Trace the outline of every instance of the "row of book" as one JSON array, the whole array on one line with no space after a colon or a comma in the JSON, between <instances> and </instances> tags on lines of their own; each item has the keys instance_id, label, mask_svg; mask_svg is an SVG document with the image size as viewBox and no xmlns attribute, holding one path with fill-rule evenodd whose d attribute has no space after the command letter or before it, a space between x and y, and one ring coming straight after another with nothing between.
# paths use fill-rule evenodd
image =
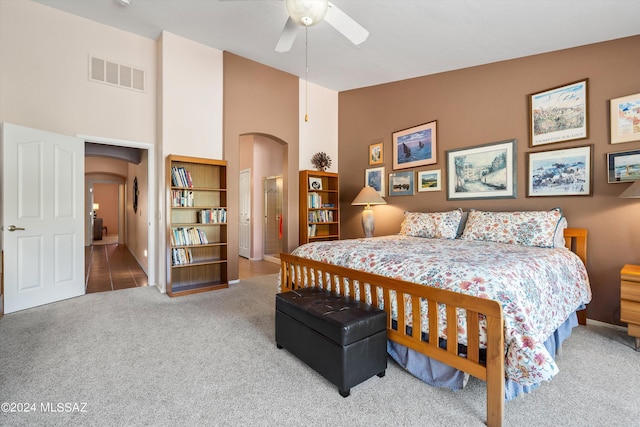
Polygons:
<instances>
[{"instance_id":1,"label":"row of book","mask_svg":"<svg viewBox=\"0 0 640 427\"><path fill-rule=\"evenodd\" d=\"M205 209L201 210L197 213L198 217L198 222L203 224L216 223L227 223L227 212L226 208L216 208L214 209Z\"/></svg>"},{"instance_id":2,"label":"row of book","mask_svg":"<svg viewBox=\"0 0 640 427\"><path fill-rule=\"evenodd\" d=\"M186 246L195 245L208 244L208 240L206 234L203 230L197 228L191 227L187 228L183 227L173 227L171 235L171 242L172 246Z\"/></svg>"},{"instance_id":3,"label":"row of book","mask_svg":"<svg viewBox=\"0 0 640 427\"><path fill-rule=\"evenodd\" d=\"M308 212L308 222L334 222L334 210L315 210Z\"/></svg>"},{"instance_id":4,"label":"row of book","mask_svg":"<svg viewBox=\"0 0 640 427\"><path fill-rule=\"evenodd\" d=\"M318 208L322 207L322 198L319 193L313 192L309 192L308 195L308 208L315 209L313 208Z\"/></svg>"},{"instance_id":5,"label":"row of book","mask_svg":"<svg viewBox=\"0 0 640 427\"><path fill-rule=\"evenodd\" d=\"M193 191L185 190L171 190L171 207L194 207L194 198Z\"/></svg>"},{"instance_id":6,"label":"row of book","mask_svg":"<svg viewBox=\"0 0 640 427\"><path fill-rule=\"evenodd\" d=\"M174 266L178 265L191 264L192 262L192 254L190 248L172 248L172 265Z\"/></svg>"},{"instance_id":7,"label":"row of book","mask_svg":"<svg viewBox=\"0 0 640 427\"><path fill-rule=\"evenodd\" d=\"M190 172L183 167L177 167L175 166L171 168L172 186L176 187L191 188L194 186L192 181Z\"/></svg>"}]
</instances>

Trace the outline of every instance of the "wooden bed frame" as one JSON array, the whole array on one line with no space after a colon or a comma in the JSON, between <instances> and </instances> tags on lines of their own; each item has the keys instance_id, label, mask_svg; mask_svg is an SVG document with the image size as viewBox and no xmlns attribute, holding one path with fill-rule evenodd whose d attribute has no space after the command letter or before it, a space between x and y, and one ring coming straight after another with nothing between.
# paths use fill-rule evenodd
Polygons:
<instances>
[{"instance_id":1,"label":"wooden bed frame","mask_svg":"<svg viewBox=\"0 0 640 427\"><path fill-rule=\"evenodd\" d=\"M388 318L387 337L391 340L485 381L487 392L487 426L502 426L504 411L505 382L504 371L504 329L502 309L498 302L400 280L298 257L282 253L281 258L281 292L312 286L324 287L324 283L340 284L340 290L347 289L350 296L359 295L360 300L378 306L381 299ZM413 326L421 323L420 300L427 300L429 308L443 303L446 307L446 318L456 318L457 307L466 310L467 325L467 357L458 356L458 328L447 328L447 349L438 347L438 334L430 334L428 343L421 339L421 328L411 327L411 334L407 333L405 318L405 304L397 304L397 328L393 328L391 316L391 294L393 290L397 297L403 297L411 300L411 315ZM586 245L587 233L585 229L568 228L564 231L566 246L580 257L586 267ZM480 359L479 331L480 315L486 320L486 362ZM430 332L438 329L438 310L428 309L428 324ZM586 316L583 309L578 315L580 324L586 324ZM365 286L371 289L371 302L366 301Z\"/></svg>"}]
</instances>

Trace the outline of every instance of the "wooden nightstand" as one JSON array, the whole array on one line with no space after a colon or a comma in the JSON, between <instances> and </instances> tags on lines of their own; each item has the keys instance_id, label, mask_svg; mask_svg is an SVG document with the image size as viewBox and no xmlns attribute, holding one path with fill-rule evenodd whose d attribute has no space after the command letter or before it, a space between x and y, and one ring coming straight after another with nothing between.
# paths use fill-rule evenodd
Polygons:
<instances>
[{"instance_id":1,"label":"wooden nightstand","mask_svg":"<svg viewBox=\"0 0 640 427\"><path fill-rule=\"evenodd\" d=\"M628 323L628 335L635 337L635 348L637 352L640 348L640 266L636 265L625 265L621 271L621 308L620 313L621 321Z\"/></svg>"}]
</instances>

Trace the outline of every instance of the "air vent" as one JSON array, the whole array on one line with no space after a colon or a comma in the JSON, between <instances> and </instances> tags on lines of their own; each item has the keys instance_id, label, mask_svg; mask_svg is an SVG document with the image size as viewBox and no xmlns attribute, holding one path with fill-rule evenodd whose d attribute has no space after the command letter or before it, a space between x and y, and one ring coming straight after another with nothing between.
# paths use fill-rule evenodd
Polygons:
<instances>
[{"instance_id":1,"label":"air vent","mask_svg":"<svg viewBox=\"0 0 640 427\"><path fill-rule=\"evenodd\" d=\"M145 91L145 73L143 69L138 68L123 64L121 64L108 60L90 56L89 65L89 76L90 80L143 92Z\"/></svg>"}]
</instances>

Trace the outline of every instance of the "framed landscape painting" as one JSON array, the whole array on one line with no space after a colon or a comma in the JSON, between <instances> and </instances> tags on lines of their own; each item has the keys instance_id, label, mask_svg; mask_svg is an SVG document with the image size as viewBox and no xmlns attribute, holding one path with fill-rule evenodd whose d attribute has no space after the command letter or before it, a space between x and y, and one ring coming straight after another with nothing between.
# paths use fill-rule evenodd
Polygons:
<instances>
[{"instance_id":1,"label":"framed landscape painting","mask_svg":"<svg viewBox=\"0 0 640 427\"><path fill-rule=\"evenodd\" d=\"M440 169L436 170L419 171L417 174L417 186L418 192L441 191L441 170Z\"/></svg>"},{"instance_id":2,"label":"framed landscape painting","mask_svg":"<svg viewBox=\"0 0 640 427\"><path fill-rule=\"evenodd\" d=\"M616 152L607 154L608 176L608 183L617 183L634 181L640 178L640 150L629 150L631 151Z\"/></svg>"},{"instance_id":3,"label":"framed landscape painting","mask_svg":"<svg viewBox=\"0 0 640 427\"><path fill-rule=\"evenodd\" d=\"M610 100L610 116L611 138L610 140L611 144L629 142L640 140L640 93Z\"/></svg>"},{"instance_id":4,"label":"framed landscape painting","mask_svg":"<svg viewBox=\"0 0 640 427\"><path fill-rule=\"evenodd\" d=\"M587 120L588 116L587 89L588 79L579 81L530 95L530 146L533 147L541 145L587 138L588 134L588 125Z\"/></svg>"},{"instance_id":5,"label":"framed landscape painting","mask_svg":"<svg viewBox=\"0 0 640 427\"><path fill-rule=\"evenodd\" d=\"M528 178L527 197L542 196L592 196L592 157L593 145L572 148L528 153Z\"/></svg>"},{"instance_id":6,"label":"framed landscape painting","mask_svg":"<svg viewBox=\"0 0 640 427\"><path fill-rule=\"evenodd\" d=\"M392 133L393 157L393 170L408 168L417 167L436 163L437 141L437 120L424 124Z\"/></svg>"},{"instance_id":7,"label":"framed landscape painting","mask_svg":"<svg viewBox=\"0 0 640 427\"><path fill-rule=\"evenodd\" d=\"M516 153L517 141L513 139L479 146L447 151L447 200L462 199L473 199L516 198L517 193L516 178Z\"/></svg>"},{"instance_id":8,"label":"framed landscape painting","mask_svg":"<svg viewBox=\"0 0 640 427\"><path fill-rule=\"evenodd\" d=\"M401 172L393 173L389 175L389 196L397 196L414 195L415 188L414 187L414 175L415 175L413 171L409 171L405 172Z\"/></svg>"}]
</instances>

